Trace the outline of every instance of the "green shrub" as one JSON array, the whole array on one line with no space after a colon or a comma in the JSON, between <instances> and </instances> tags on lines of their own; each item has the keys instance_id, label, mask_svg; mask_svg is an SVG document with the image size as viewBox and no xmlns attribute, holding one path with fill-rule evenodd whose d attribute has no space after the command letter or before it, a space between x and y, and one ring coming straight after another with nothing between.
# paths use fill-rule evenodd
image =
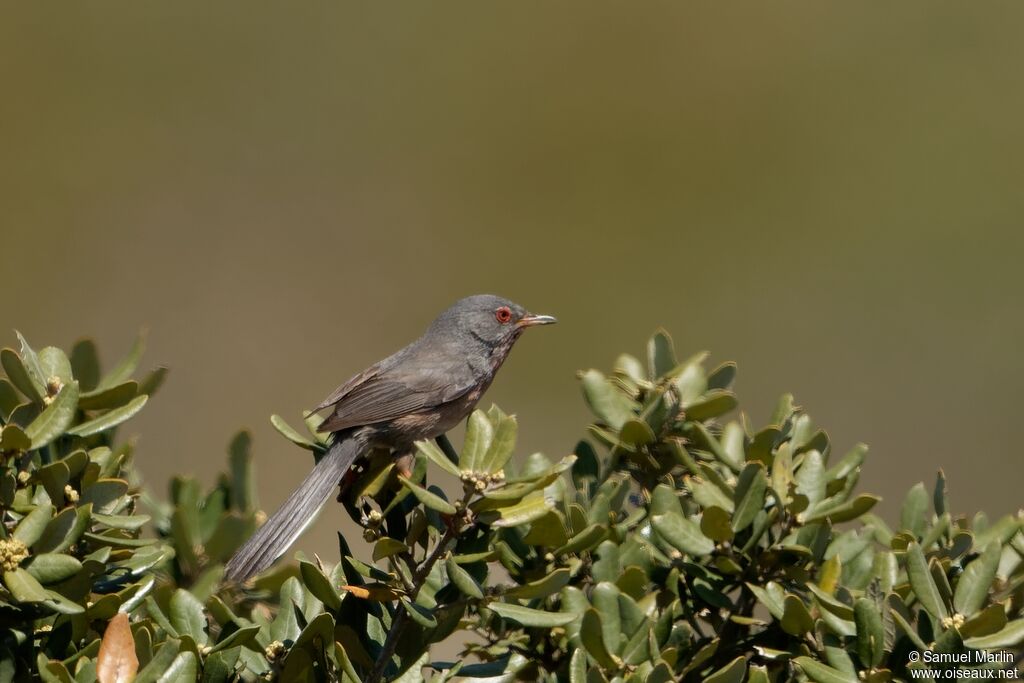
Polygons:
<instances>
[{"instance_id":1,"label":"green shrub","mask_svg":"<svg viewBox=\"0 0 1024 683\"><path fill-rule=\"evenodd\" d=\"M358 559L340 534L338 563L300 557L244 586L222 585L223 563L259 522L247 436L239 433L230 446L229 471L207 492L192 478L175 478L166 503L141 490L133 473L133 445L118 439L116 427L139 411L164 377L162 369L133 381L143 346L103 376L92 343L79 342L68 356L56 348L2 350L0 510L0 683L35 677L47 681L416 681L424 679L482 681L881 681L909 677L911 653L1017 652L1024 639L1024 537L1020 515L989 522L982 513L970 519L952 514L941 472L931 494L921 483L909 490L896 529L870 513L878 498L854 492L867 449L857 445L841 457L789 395L782 397L768 426L755 430L744 417L723 419L737 407L731 362L707 372L704 353L677 363L669 336L659 332L649 342L646 363L624 354L608 376L594 369L581 374L582 392L596 419L573 454L555 461L539 454L513 459L517 421L496 408L472 414L461 450L445 441L420 443L409 478L401 477L386 453L372 456L343 502L373 549ZM281 433L316 456L325 449L315 416L301 433L276 416L271 420ZM431 660L431 646L446 640L463 647L457 663Z\"/></svg>"}]
</instances>

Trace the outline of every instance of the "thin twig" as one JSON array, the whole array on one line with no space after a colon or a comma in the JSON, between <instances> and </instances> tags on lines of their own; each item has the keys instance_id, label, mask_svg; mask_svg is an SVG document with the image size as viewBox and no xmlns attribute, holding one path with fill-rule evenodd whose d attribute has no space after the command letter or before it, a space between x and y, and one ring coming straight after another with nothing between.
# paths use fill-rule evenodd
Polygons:
<instances>
[{"instance_id":1,"label":"thin twig","mask_svg":"<svg viewBox=\"0 0 1024 683\"><path fill-rule=\"evenodd\" d=\"M405 608L399 605L380 653L374 666L365 683L380 683L384 673L396 650L401 636L409 620L409 615ZM413 575L411 588L408 592L408 599L413 603L437 561L447 552L447 546L458 536L461 526L455 518L431 553ZM469 501L473 492L468 492L463 500L463 510Z\"/></svg>"}]
</instances>

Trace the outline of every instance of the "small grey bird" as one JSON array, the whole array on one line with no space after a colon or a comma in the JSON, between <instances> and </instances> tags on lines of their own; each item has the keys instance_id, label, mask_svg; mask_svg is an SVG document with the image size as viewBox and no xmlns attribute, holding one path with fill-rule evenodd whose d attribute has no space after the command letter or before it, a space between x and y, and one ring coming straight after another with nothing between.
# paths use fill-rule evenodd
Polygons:
<instances>
[{"instance_id":1,"label":"small grey bird","mask_svg":"<svg viewBox=\"0 0 1024 683\"><path fill-rule=\"evenodd\" d=\"M270 518L233 556L226 566L226 579L241 582L269 567L292 544L321 509L357 457L375 447L389 447L397 457L412 451L414 442L439 436L463 420L475 407L525 328L557 322L552 316L531 314L515 303L493 295L477 295L461 299L435 319L424 335L403 349L349 379L312 411L331 409L320 430L332 432L330 448L307 477Z\"/></svg>"}]
</instances>

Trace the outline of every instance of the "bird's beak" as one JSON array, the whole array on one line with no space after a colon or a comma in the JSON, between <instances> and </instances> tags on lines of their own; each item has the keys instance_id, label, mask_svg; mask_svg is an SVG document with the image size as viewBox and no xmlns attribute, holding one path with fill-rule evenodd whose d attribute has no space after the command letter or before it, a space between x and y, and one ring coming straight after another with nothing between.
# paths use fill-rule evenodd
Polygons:
<instances>
[{"instance_id":1,"label":"bird's beak","mask_svg":"<svg viewBox=\"0 0 1024 683\"><path fill-rule=\"evenodd\" d=\"M558 321L555 317L548 315L542 315L526 314L517 322L517 327L526 327L538 325L544 325L556 323Z\"/></svg>"}]
</instances>

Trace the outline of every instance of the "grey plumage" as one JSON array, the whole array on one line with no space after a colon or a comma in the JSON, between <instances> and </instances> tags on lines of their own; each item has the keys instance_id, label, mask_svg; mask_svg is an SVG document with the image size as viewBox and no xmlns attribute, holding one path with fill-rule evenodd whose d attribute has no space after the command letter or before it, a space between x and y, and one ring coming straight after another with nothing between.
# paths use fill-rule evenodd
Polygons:
<instances>
[{"instance_id":1,"label":"grey plumage","mask_svg":"<svg viewBox=\"0 0 1024 683\"><path fill-rule=\"evenodd\" d=\"M400 454L409 451L415 441L436 437L452 428L472 411L523 330L529 326L556 322L551 316L533 316L513 302L489 294L464 298L442 313L418 340L346 381L312 411L331 409L320 429L334 433L332 447L290 497L230 560L225 571L228 579L242 581L269 567L297 538L329 498L334 487L356 459L370 447L385 446Z\"/></svg>"},{"instance_id":2,"label":"grey plumage","mask_svg":"<svg viewBox=\"0 0 1024 683\"><path fill-rule=\"evenodd\" d=\"M225 575L229 580L243 581L268 568L295 540L316 517L319 511L331 496L339 481L354 461L367 448L366 436L355 435L348 439L336 440L310 473L282 505L233 556L226 566Z\"/></svg>"}]
</instances>

